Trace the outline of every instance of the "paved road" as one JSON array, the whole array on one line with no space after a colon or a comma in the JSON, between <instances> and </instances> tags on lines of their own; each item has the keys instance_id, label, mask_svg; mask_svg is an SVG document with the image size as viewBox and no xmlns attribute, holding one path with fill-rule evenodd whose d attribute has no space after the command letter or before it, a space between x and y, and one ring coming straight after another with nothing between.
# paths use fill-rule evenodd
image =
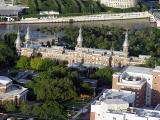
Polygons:
<instances>
[{"instance_id":1,"label":"paved road","mask_svg":"<svg viewBox=\"0 0 160 120\"><path fill-rule=\"evenodd\" d=\"M8 76L8 69L3 69L1 70L0 71L0 76Z\"/></svg>"},{"instance_id":2,"label":"paved road","mask_svg":"<svg viewBox=\"0 0 160 120\"><path fill-rule=\"evenodd\" d=\"M27 77L28 75L33 74L33 71L29 70L27 70L23 72L19 72L17 76L15 78L16 80L21 79L23 79Z\"/></svg>"},{"instance_id":3,"label":"paved road","mask_svg":"<svg viewBox=\"0 0 160 120\"><path fill-rule=\"evenodd\" d=\"M82 114L85 109L86 109L93 103L102 95L105 90L101 90L103 91L96 97L88 103L81 109L79 110L77 114L73 116L70 120L76 120L77 117Z\"/></svg>"},{"instance_id":4,"label":"paved road","mask_svg":"<svg viewBox=\"0 0 160 120\"><path fill-rule=\"evenodd\" d=\"M38 117L33 117L29 115L24 115L20 113L8 113L6 114L10 117L15 117L22 118L26 120L28 120L32 118L39 120L44 120L46 119L41 119Z\"/></svg>"}]
</instances>

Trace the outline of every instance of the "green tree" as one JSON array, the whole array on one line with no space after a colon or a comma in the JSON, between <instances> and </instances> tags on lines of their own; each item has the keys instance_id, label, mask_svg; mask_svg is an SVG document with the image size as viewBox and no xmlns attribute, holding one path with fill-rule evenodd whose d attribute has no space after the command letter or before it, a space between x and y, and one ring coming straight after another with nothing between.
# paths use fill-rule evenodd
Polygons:
<instances>
[{"instance_id":1,"label":"green tree","mask_svg":"<svg viewBox=\"0 0 160 120\"><path fill-rule=\"evenodd\" d=\"M44 119L51 120L55 119L58 120L63 120L67 119L65 118L63 113L62 110L61 106L56 102L46 102L41 106L41 110L40 117Z\"/></svg>"},{"instance_id":2,"label":"green tree","mask_svg":"<svg viewBox=\"0 0 160 120\"><path fill-rule=\"evenodd\" d=\"M34 57L36 58L32 58L31 61L31 68L38 71L44 69L42 68L43 60L43 59L39 57Z\"/></svg>"},{"instance_id":3,"label":"green tree","mask_svg":"<svg viewBox=\"0 0 160 120\"><path fill-rule=\"evenodd\" d=\"M71 80L65 79L50 79L52 78L48 79L44 79L42 76L42 78L38 77L40 78L36 78L35 82L30 83L30 85L29 85L33 90L36 95L38 100L44 100L42 101L51 100L59 100L59 102L62 101L66 101L74 98L76 95L74 86Z\"/></svg>"},{"instance_id":4,"label":"green tree","mask_svg":"<svg viewBox=\"0 0 160 120\"><path fill-rule=\"evenodd\" d=\"M31 108L27 103L23 102L20 104L20 110L23 114L27 115L31 114Z\"/></svg>"},{"instance_id":5,"label":"green tree","mask_svg":"<svg viewBox=\"0 0 160 120\"><path fill-rule=\"evenodd\" d=\"M10 48L3 40L0 40L0 67L13 66L15 63L16 56L15 51Z\"/></svg>"},{"instance_id":6,"label":"green tree","mask_svg":"<svg viewBox=\"0 0 160 120\"><path fill-rule=\"evenodd\" d=\"M41 70L46 71L47 70L55 64L53 63L54 61L50 59L43 59L42 61Z\"/></svg>"},{"instance_id":7,"label":"green tree","mask_svg":"<svg viewBox=\"0 0 160 120\"><path fill-rule=\"evenodd\" d=\"M94 74L90 75L92 76L90 77L98 80L98 83L100 86L105 85L106 86L107 85L111 85L112 81L112 76L113 72L112 68L108 67L104 67L106 68L101 68L97 70Z\"/></svg>"},{"instance_id":8,"label":"green tree","mask_svg":"<svg viewBox=\"0 0 160 120\"><path fill-rule=\"evenodd\" d=\"M86 94L93 95L93 88L90 87L89 84L85 83L81 83L80 87L81 85L81 92L82 94Z\"/></svg>"},{"instance_id":9,"label":"green tree","mask_svg":"<svg viewBox=\"0 0 160 120\"><path fill-rule=\"evenodd\" d=\"M11 49L15 51L15 46L16 34L14 33L9 33L4 36L4 37L6 45L10 47Z\"/></svg>"},{"instance_id":10,"label":"green tree","mask_svg":"<svg viewBox=\"0 0 160 120\"><path fill-rule=\"evenodd\" d=\"M32 112L33 116L40 116L42 110L41 107L42 106L34 105L32 107Z\"/></svg>"},{"instance_id":11,"label":"green tree","mask_svg":"<svg viewBox=\"0 0 160 120\"><path fill-rule=\"evenodd\" d=\"M10 102L6 102L4 105L5 111L8 112L16 112L17 110L16 105L15 104Z\"/></svg>"},{"instance_id":12,"label":"green tree","mask_svg":"<svg viewBox=\"0 0 160 120\"><path fill-rule=\"evenodd\" d=\"M25 56L21 56L17 62L16 67L16 68L23 69L29 69L30 67L30 59L29 58Z\"/></svg>"}]
</instances>

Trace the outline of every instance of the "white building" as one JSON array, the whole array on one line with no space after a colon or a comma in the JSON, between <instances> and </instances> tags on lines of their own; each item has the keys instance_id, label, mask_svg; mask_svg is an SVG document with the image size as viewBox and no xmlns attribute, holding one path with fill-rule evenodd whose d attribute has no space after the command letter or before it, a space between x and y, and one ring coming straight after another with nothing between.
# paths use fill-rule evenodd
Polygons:
<instances>
[{"instance_id":1,"label":"white building","mask_svg":"<svg viewBox=\"0 0 160 120\"><path fill-rule=\"evenodd\" d=\"M55 16L59 15L59 12L53 11L40 11L40 13L38 14L43 15L48 15Z\"/></svg>"},{"instance_id":2,"label":"white building","mask_svg":"<svg viewBox=\"0 0 160 120\"><path fill-rule=\"evenodd\" d=\"M101 4L103 4L107 6L108 7L119 8L123 9L128 8L135 7L138 2L138 0L99 0Z\"/></svg>"},{"instance_id":3,"label":"white building","mask_svg":"<svg viewBox=\"0 0 160 120\"><path fill-rule=\"evenodd\" d=\"M135 98L135 94L134 92L113 90L106 90L103 94L98 101L94 102L91 106L90 120L160 120L160 111L156 110L143 109L130 107L130 105L134 102Z\"/></svg>"},{"instance_id":4,"label":"white building","mask_svg":"<svg viewBox=\"0 0 160 120\"><path fill-rule=\"evenodd\" d=\"M2 105L5 101L9 101L13 103L18 104L22 101L26 101L27 92L28 92L27 88L25 88L19 85L13 84L12 80L7 77L3 76L0 76L0 102Z\"/></svg>"}]
</instances>

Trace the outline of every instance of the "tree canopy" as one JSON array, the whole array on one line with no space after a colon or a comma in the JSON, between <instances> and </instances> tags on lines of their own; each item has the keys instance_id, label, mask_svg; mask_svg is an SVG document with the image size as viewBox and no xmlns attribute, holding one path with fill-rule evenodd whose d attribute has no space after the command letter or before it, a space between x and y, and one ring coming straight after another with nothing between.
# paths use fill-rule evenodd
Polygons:
<instances>
[{"instance_id":1,"label":"tree canopy","mask_svg":"<svg viewBox=\"0 0 160 120\"><path fill-rule=\"evenodd\" d=\"M14 42L15 34L9 33L11 34L6 34L3 39L1 36L0 41L0 67L13 66L15 64L16 56L16 51L14 46Z\"/></svg>"},{"instance_id":2,"label":"tree canopy","mask_svg":"<svg viewBox=\"0 0 160 120\"><path fill-rule=\"evenodd\" d=\"M29 58L25 56L21 56L17 62L16 67L16 68L23 69L29 69L30 67L30 59Z\"/></svg>"},{"instance_id":3,"label":"tree canopy","mask_svg":"<svg viewBox=\"0 0 160 120\"><path fill-rule=\"evenodd\" d=\"M96 71L95 73L91 74L91 76L90 77L95 79L99 81L98 82L99 86L108 86L106 85L110 86L112 83L112 76L113 72L112 68L108 67L104 67L106 68L101 68Z\"/></svg>"},{"instance_id":4,"label":"tree canopy","mask_svg":"<svg viewBox=\"0 0 160 120\"><path fill-rule=\"evenodd\" d=\"M50 79L42 77L39 77L35 79L31 86L33 86L33 90L36 95L38 100L48 101L48 100L52 101L54 100L58 100L60 102L69 100L74 98L76 95L75 89L73 84L72 81L66 78L62 79L54 79L50 78Z\"/></svg>"},{"instance_id":5,"label":"tree canopy","mask_svg":"<svg viewBox=\"0 0 160 120\"><path fill-rule=\"evenodd\" d=\"M122 9L107 7L99 2L92 0L29 0L25 1L22 1L22 3L29 6L29 9L27 9L27 13L30 15L34 15L38 13L39 15L39 11L55 11L59 12L64 15L79 15L88 14L104 12L111 12L115 13L126 12L132 12L143 11L148 10L148 6L141 2L136 6L132 8Z\"/></svg>"},{"instance_id":6,"label":"tree canopy","mask_svg":"<svg viewBox=\"0 0 160 120\"><path fill-rule=\"evenodd\" d=\"M122 49L122 45L124 41L125 37L125 32L127 31L123 28L113 27L106 26L98 27L89 27L83 26L82 29L83 30L82 32L84 41L83 42L83 46L89 48L107 49L111 49L111 46L114 50L121 51ZM131 56L138 56L141 54L146 55L150 55L154 57L160 57L160 34L160 30L156 28L152 27L148 27L144 29L133 29L129 30L129 35L128 37L130 46L129 47L129 52ZM54 32L58 32L60 31L64 32L64 35L61 39L60 37L59 44L61 45L65 43L65 46L68 48L74 49L74 48L76 45L76 41L78 34L79 27L54 27L54 28L40 28L40 31L43 32L43 29L47 30L46 31L46 33L53 34Z\"/></svg>"}]
</instances>

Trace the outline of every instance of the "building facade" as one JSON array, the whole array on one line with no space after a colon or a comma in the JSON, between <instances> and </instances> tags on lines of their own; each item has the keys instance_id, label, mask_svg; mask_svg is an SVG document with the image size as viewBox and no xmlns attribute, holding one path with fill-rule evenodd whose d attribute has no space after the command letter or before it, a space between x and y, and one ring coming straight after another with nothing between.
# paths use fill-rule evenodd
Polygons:
<instances>
[{"instance_id":1,"label":"building facade","mask_svg":"<svg viewBox=\"0 0 160 120\"><path fill-rule=\"evenodd\" d=\"M113 74L112 85L112 89L122 90L126 90L135 92L136 94L136 98L134 106L136 107L151 106L155 106L158 104L160 104L160 67L158 66L153 69L151 68L138 67L132 66L128 66L130 67L127 67L120 72L119 73L115 73Z\"/></svg>"},{"instance_id":2,"label":"building facade","mask_svg":"<svg viewBox=\"0 0 160 120\"><path fill-rule=\"evenodd\" d=\"M28 92L27 88L25 88L21 86L14 84L13 84L12 80L7 77L1 76L0 77L0 103L2 104L7 101L8 103L8 101L14 103L18 105L21 101L26 101L27 92Z\"/></svg>"},{"instance_id":3,"label":"building facade","mask_svg":"<svg viewBox=\"0 0 160 120\"><path fill-rule=\"evenodd\" d=\"M122 9L134 7L136 6L139 0L98 0L100 3L106 5L107 7L120 8Z\"/></svg>"},{"instance_id":4,"label":"building facade","mask_svg":"<svg viewBox=\"0 0 160 120\"><path fill-rule=\"evenodd\" d=\"M154 106L158 104L160 104L160 66L156 67L153 71L152 76L153 74L152 78L153 76L152 85L152 105L154 105Z\"/></svg>"},{"instance_id":5,"label":"building facade","mask_svg":"<svg viewBox=\"0 0 160 120\"><path fill-rule=\"evenodd\" d=\"M0 21L9 21L7 22L18 20L19 19L19 15L23 13L24 9L28 8L27 7L18 5L16 5L15 1L17 0L0 0Z\"/></svg>"},{"instance_id":6,"label":"building facade","mask_svg":"<svg viewBox=\"0 0 160 120\"><path fill-rule=\"evenodd\" d=\"M79 35L77 39L77 44L74 50L67 49L62 46L55 46L47 47L43 47L39 45L34 45L32 41L29 33L29 29L28 28L27 33L25 38L26 40L26 42L22 43L20 39L20 35L18 32L17 36L17 39L15 43L16 45L17 51L19 54L20 55L27 56L29 57L39 53L40 54L42 55L42 58L48 58L67 61L69 65L71 65L77 63L83 64L83 65L92 67L97 66L99 67L103 66L122 67L129 65L144 64L145 60L149 58L150 56L143 55L139 55L139 57L131 56L129 56L129 47L128 34L126 31L125 38L123 45L123 49L122 51L118 51L102 49L96 49L83 47L83 42L82 29L79 30Z\"/></svg>"},{"instance_id":7,"label":"building facade","mask_svg":"<svg viewBox=\"0 0 160 120\"><path fill-rule=\"evenodd\" d=\"M160 110L158 104L157 107L154 109L144 109L132 107L132 105L130 104L134 103L135 99L136 99L135 96L136 96L134 92L122 90L115 90L111 89L113 90L105 90L102 96L96 101L91 104L90 120L159 120L160 116Z\"/></svg>"}]
</instances>

